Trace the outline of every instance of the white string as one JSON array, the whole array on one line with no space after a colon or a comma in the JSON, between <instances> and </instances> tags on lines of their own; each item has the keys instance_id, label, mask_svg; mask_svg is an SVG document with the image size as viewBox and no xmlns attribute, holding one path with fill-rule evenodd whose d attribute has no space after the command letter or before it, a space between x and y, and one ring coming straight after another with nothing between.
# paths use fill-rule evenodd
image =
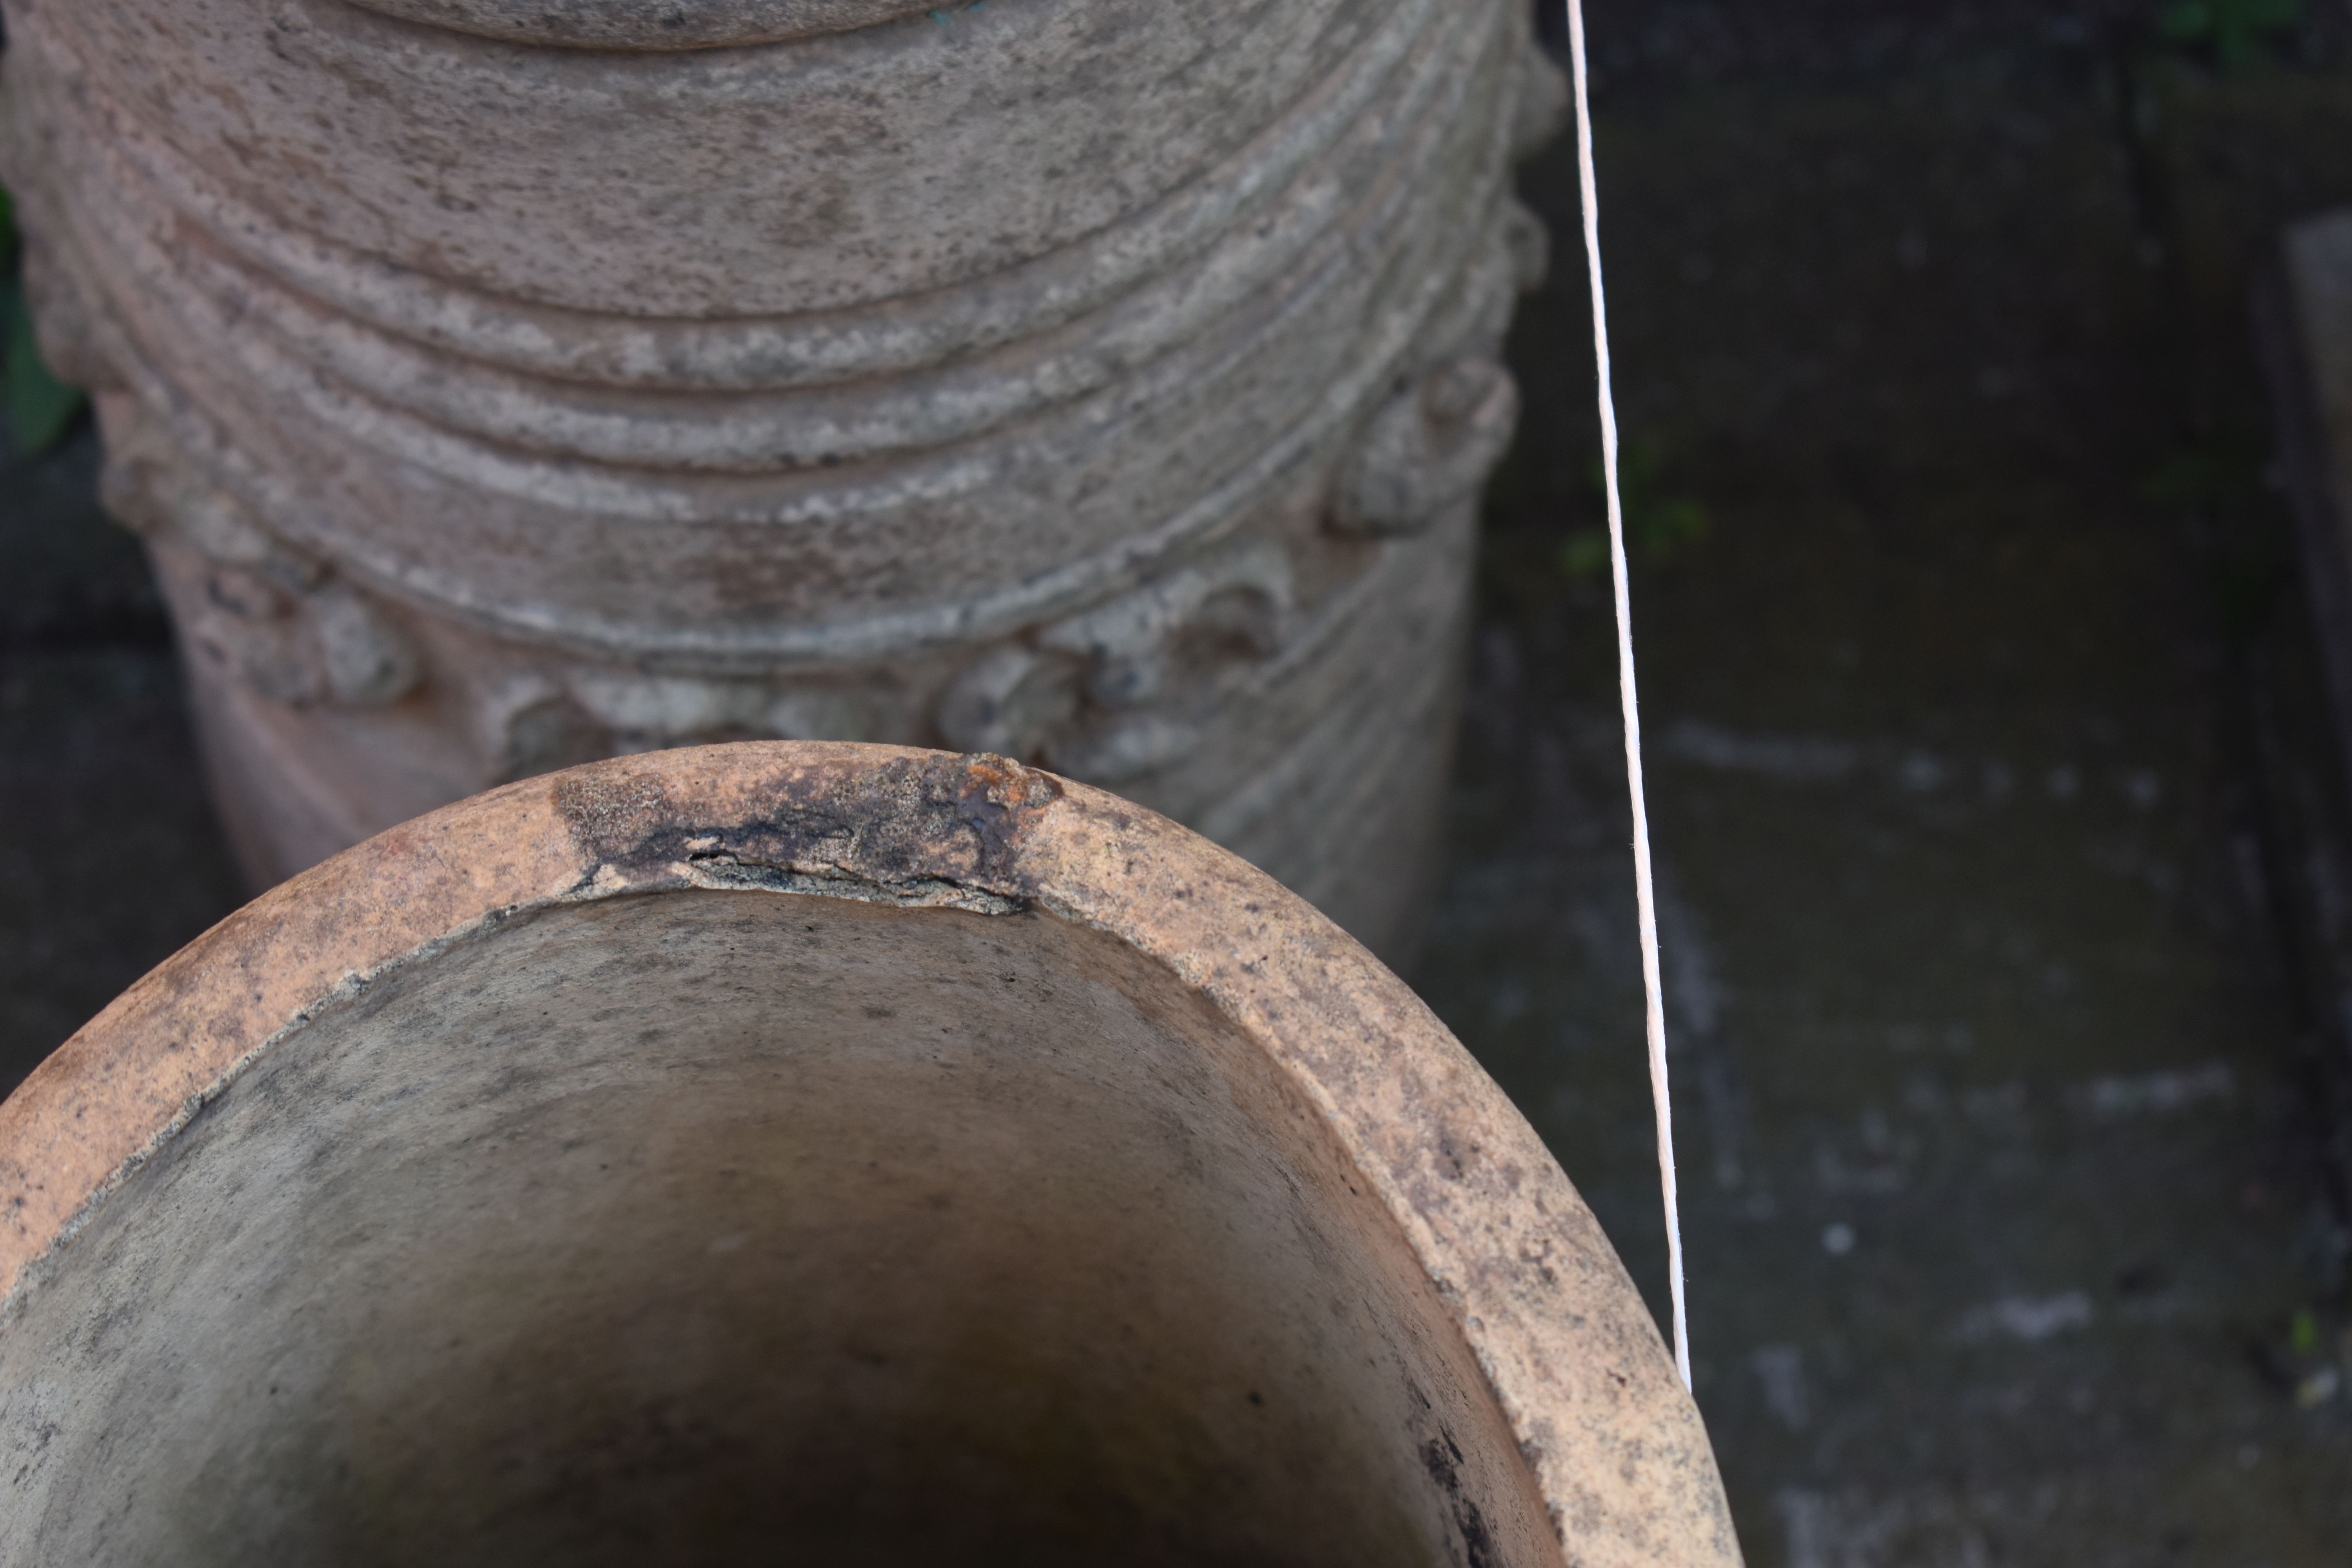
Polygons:
<instances>
[{"instance_id":1,"label":"white string","mask_svg":"<svg viewBox=\"0 0 2352 1568\"><path fill-rule=\"evenodd\" d=\"M1687 1390L1691 1384L1684 1270L1654 894L1644 792L1615 415L1601 261L1585 37L1580 0L1565 0L1577 132L1583 230L1588 260L1618 646L1619 668L1646 1016L1648 1056L1669 1259L1675 1365Z\"/></svg>"}]
</instances>

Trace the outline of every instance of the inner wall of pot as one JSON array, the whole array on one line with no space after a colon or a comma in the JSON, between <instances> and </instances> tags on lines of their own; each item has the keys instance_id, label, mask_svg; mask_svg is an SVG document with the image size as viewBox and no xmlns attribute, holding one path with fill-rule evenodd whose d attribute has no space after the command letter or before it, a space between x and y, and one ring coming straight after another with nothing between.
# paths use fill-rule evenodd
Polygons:
<instances>
[{"instance_id":1,"label":"inner wall of pot","mask_svg":"<svg viewBox=\"0 0 2352 1568\"><path fill-rule=\"evenodd\" d=\"M1050 915L917 910L793 894L699 892L625 898L542 913L404 970L278 1045L125 1184L34 1287L0 1338L1 1563L950 1563L1502 1564L1554 1559L1544 1507L1490 1392L1396 1228L1318 1117L1218 1012L1123 942Z\"/></svg>"}]
</instances>

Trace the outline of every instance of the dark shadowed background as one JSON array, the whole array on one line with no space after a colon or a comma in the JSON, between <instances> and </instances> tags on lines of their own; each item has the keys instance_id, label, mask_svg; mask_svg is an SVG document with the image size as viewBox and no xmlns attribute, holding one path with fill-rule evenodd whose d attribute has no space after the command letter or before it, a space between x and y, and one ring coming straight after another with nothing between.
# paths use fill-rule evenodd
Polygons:
<instances>
[{"instance_id":1,"label":"dark shadowed background","mask_svg":"<svg viewBox=\"0 0 2352 1568\"><path fill-rule=\"evenodd\" d=\"M2342 1102L2352 1065L2337 990L2338 854L2351 838L2247 306L2287 222L2352 201L2352 12L2337 0L2197 0L2100 8L2003 0L1594 0L1595 91L1682 1144L1697 1381L1751 1561L1763 1568L2337 1564L2352 1559L2352 1412ZM1664 1292L1605 582L1572 148L1529 164L1523 190L1555 229L1553 284L1521 312L1512 358L1528 396L1519 445L1495 485L1448 893L1416 983L1547 1136L1655 1301ZM164 622L134 545L96 510L94 439L81 422L44 455L14 442L0 489L0 1084L12 1083L106 1000L242 897L207 814Z\"/></svg>"}]
</instances>

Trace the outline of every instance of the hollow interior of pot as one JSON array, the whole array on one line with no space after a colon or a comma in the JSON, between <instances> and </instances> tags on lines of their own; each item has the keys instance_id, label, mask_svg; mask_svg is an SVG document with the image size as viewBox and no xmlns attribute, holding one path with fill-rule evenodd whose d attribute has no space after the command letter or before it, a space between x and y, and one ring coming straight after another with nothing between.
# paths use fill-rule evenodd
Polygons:
<instances>
[{"instance_id":1,"label":"hollow interior of pot","mask_svg":"<svg viewBox=\"0 0 2352 1568\"><path fill-rule=\"evenodd\" d=\"M773 893L684 892L577 904L517 921L382 978L275 1045L127 1181L34 1284L0 1335L1 1563L362 1564L976 1563L1501 1564L1556 1560L1542 1500L1459 1330L1328 1125L1227 1019L1166 970L1109 935L1042 912L994 915Z\"/></svg>"}]
</instances>

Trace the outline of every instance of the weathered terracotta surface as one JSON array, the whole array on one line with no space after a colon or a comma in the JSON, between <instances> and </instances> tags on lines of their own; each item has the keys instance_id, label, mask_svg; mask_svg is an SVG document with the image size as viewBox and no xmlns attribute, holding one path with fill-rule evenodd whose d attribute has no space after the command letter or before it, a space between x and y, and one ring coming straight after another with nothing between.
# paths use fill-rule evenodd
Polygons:
<instances>
[{"instance_id":1,"label":"weathered terracotta surface","mask_svg":"<svg viewBox=\"0 0 2352 1568\"><path fill-rule=\"evenodd\" d=\"M1412 994L1335 927L1248 865L1129 802L998 759L838 744L763 742L625 758L509 786L392 830L269 892L164 964L74 1037L0 1110L0 1563L719 1563L783 1540L844 1562L1724 1564L1738 1561L1705 1433L1607 1239L1528 1127Z\"/></svg>"},{"instance_id":2,"label":"weathered terracotta surface","mask_svg":"<svg viewBox=\"0 0 2352 1568\"><path fill-rule=\"evenodd\" d=\"M760 735L940 742L1039 759L1203 827L1381 945L1391 942L1414 879L1359 876L1365 846L1423 830L1450 738L1475 492L1511 431L1517 394L1496 357L1513 294L1543 268L1542 229L1507 193L1509 157L1549 125L1560 91L1517 0L1013 0L936 9L885 1L8 0L6 179L24 198L44 341L65 371L99 389L115 511L149 533L195 669L207 741L248 861L276 877L415 813L505 780L616 752Z\"/></svg>"}]
</instances>

